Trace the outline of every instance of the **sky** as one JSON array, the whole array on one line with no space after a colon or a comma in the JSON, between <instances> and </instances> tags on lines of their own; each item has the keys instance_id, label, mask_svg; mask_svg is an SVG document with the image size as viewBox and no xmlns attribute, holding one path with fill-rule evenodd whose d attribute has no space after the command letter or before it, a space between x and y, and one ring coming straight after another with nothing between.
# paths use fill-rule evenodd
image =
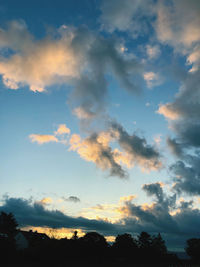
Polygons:
<instances>
[{"instance_id":1,"label":"sky","mask_svg":"<svg viewBox=\"0 0 200 267\"><path fill-rule=\"evenodd\" d=\"M160 232L170 250L184 250L186 239L200 236L199 226L200 216L200 68L200 0L58 0L12 1L14 0L0 1L0 118L1 124L0 153L0 210L13 213L22 229L32 229L62 237L70 237L75 229L80 236L89 231L96 231L106 236L109 241L114 240L115 236L126 232L136 236L142 231L146 231L153 235Z\"/></svg>"}]
</instances>

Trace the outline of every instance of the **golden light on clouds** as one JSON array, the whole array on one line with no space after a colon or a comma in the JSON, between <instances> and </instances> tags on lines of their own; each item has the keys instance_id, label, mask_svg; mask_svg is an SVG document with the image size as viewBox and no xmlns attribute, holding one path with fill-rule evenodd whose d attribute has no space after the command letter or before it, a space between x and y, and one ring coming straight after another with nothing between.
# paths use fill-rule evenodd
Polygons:
<instances>
[{"instance_id":1,"label":"golden light on clouds","mask_svg":"<svg viewBox=\"0 0 200 267\"><path fill-rule=\"evenodd\" d=\"M30 134L32 135L29 135L30 140L31 138L31 142L38 142L36 143L41 144L51 142L58 142L58 139L53 135L47 135L35 134Z\"/></svg>"},{"instance_id":2,"label":"golden light on clouds","mask_svg":"<svg viewBox=\"0 0 200 267\"><path fill-rule=\"evenodd\" d=\"M156 112L171 120L176 120L180 118L180 115L176 110L172 109L171 105L169 104L171 103L168 103L164 105L160 105L158 111Z\"/></svg>"},{"instance_id":3,"label":"golden light on clouds","mask_svg":"<svg viewBox=\"0 0 200 267\"><path fill-rule=\"evenodd\" d=\"M2 30L3 34L1 34L1 41L7 42L7 46L12 48L17 53L7 58L2 58L0 65L0 73L2 76L4 85L12 89L18 89L19 87L28 85L31 91L40 92L45 91L46 87L58 83L63 83L75 77L79 77L81 65L81 59L79 54L75 53L71 44L73 37L73 35L69 28L62 28L62 31L58 31L59 39L55 40L48 38L44 38L43 40L35 41L33 37L28 31L26 25L20 21L13 21L6 30ZM24 38L20 38L23 34Z\"/></svg>"}]
</instances>

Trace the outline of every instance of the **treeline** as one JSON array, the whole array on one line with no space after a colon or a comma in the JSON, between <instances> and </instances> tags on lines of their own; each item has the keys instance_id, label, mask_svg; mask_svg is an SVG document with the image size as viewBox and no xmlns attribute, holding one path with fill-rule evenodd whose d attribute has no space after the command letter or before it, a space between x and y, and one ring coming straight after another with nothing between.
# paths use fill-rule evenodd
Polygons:
<instances>
[{"instance_id":1,"label":"treeline","mask_svg":"<svg viewBox=\"0 0 200 267\"><path fill-rule=\"evenodd\" d=\"M126 264L137 264L141 263L146 264L155 264L164 266L164 264L178 264L179 261L175 254L168 253L165 242L160 234L153 236L144 231L134 239L130 234L125 233L117 236L113 244L109 244L106 240L104 236L96 232L90 232L79 238L77 232L75 231L71 239L64 238L59 240L54 238L45 238L36 233L30 232L27 248L21 249L17 249L16 244L16 234L20 232L17 228L17 222L12 214L0 213L0 242L1 262L28 263L64 263L77 264L80 266L85 263L94 264L101 264L111 266L126 266ZM190 251L188 249L189 255L193 253ZM188 243L191 249L193 247ZM198 261L198 258L193 259Z\"/></svg>"}]
</instances>

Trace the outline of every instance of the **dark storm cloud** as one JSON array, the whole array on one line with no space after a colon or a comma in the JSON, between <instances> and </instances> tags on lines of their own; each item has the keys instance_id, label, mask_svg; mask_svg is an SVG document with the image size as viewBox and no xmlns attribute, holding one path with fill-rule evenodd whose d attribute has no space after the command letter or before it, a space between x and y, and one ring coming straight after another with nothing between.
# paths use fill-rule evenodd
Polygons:
<instances>
[{"instance_id":1,"label":"dark storm cloud","mask_svg":"<svg viewBox=\"0 0 200 267\"><path fill-rule=\"evenodd\" d=\"M176 138L169 138L168 136L167 140L167 144L173 154L177 156L177 157L181 157L181 156L183 153L183 146L182 144L177 142Z\"/></svg>"},{"instance_id":2,"label":"dark storm cloud","mask_svg":"<svg viewBox=\"0 0 200 267\"><path fill-rule=\"evenodd\" d=\"M172 173L175 184L173 188L180 194L183 192L188 194L192 196L195 195L200 195L200 154L196 154L198 155L187 155L187 157L185 157L185 161L177 161L175 164L171 165L170 170Z\"/></svg>"},{"instance_id":3,"label":"dark storm cloud","mask_svg":"<svg viewBox=\"0 0 200 267\"><path fill-rule=\"evenodd\" d=\"M156 196L158 200L162 202L164 197L163 195L163 191L162 188L159 183L155 183L153 184L144 184L142 188L143 188L144 191L146 191L147 195L151 196L154 195Z\"/></svg>"},{"instance_id":4,"label":"dark storm cloud","mask_svg":"<svg viewBox=\"0 0 200 267\"><path fill-rule=\"evenodd\" d=\"M156 233L161 232L167 242L167 245L172 248L183 248L186 240L192 237L200 237L199 225L200 217L200 210L192 207L193 203L192 201L186 202L182 201L181 204L176 205L176 195L168 196L164 194L163 190L158 183L152 184L144 185L143 189L151 195L155 195L157 199L153 204L149 206L137 205L130 202L126 202L124 207L121 209L125 211L128 216L124 219L124 223L126 226L126 230L131 232L132 231L139 232L144 230L151 233ZM176 211L173 214L172 211Z\"/></svg>"},{"instance_id":5,"label":"dark storm cloud","mask_svg":"<svg viewBox=\"0 0 200 267\"><path fill-rule=\"evenodd\" d=\"M36 202L32 204L31 201L26 200L21 198L10 198L6 197L4 204L0 207L0 211L8 212L12 212L16 218L17 222L22 226L36 226L56 228L60 228L64 227L69 228L80 228L85 230L90 231L94 230L102 232L111 231L115 230L115 226L110 223L99 220L91 220L81 217L76 217L76 218L65 215L64 213L58 210L47 210L44 206L37 203Z\"/></svg>"},{"instance_id":6,"label":"dark storm cloud","mask_svg":"<svg viewBox=\"0 0 200 267\"><path fill-rule=\"evenodd\" d=\"M200 216L200 210L192 208L193 202L183 202L175 207L175 195L169 196L165 195L161 187L160 188L158 183L154 184L144 185L144 190L157 197L156 201L151 206L137 205L127 200L120 208L121 214L124 215L121 220L116 223L111 223L101 220L92 220L81 217L71 217L58 210L48 210L43 206L37 203L32 203L31 201L20 198L9 198L8 196L4 198L4 204L0 207L0 211L9 212L13 213L21 227L24 226L28 226L58 228L79 228L85 231L97 231L105 235L115 235L127 232L133 234L133 235L138 234L142 231L146 231L152 234L157 234L159 231L165 238L169 247L176 247L183 248L185 240L192 237L196 237L200 236L199 226ZM176 210L176 213L170 214L171 210Z\"/></svg>"},{"instance_id":7,"label":"dark storm cloud","mask_svg":"<svg viewBox=\"0 0 200 267\"><path fill-rule=\"evenodd\" d=\"M199 120L200 112L200 70L195 71L197 72L187 74L181 87L178 93L175 98L175 101L166 105L167 109L166 115L171 113L178 114L175 120L170 121L170 126L176 135L175 138L167 138L167 143L173 154L175 154L180 160L173 164L169 169L173 178L174 182L176 183L173 189L180 194L185 193L189 194L191 196L200 194L200 170L199 166L200 162L200 124Z\"/></svg>"},{"instance_id":8,"label":"dark storm cloud","mask_svg":"<svg viewBox=\"0 0 200 267\"><path fill-rule=\"evenodd\" d=\"M191 121L193 120L191 118L190 120L186 120L179 122L177 122L174 126L174 128L178 135L178 139L181 144L182 142L182 147L184 148L190 147L194 147L199 148L200 146L200 137L199 139L200 133L200 124L198 120ZM200 104L199 107L200 109Z\"/></svg>"}]
</instances>

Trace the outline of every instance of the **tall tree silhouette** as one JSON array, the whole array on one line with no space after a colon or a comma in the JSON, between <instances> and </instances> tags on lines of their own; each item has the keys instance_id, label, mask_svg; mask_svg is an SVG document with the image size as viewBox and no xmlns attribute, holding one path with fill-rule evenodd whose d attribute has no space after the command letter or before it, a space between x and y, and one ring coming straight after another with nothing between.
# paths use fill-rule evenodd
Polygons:
<instances>
[{"instance_id":1,"label":"tall tree silhouette","mask_svg":"<svg viewBox=\"0 0 200 267\"><path fill-rule=\"evenodd\" d=\"M15 233L17 230L18 223L17 222L13 214L11 213L8 214L4 212L1 212L0 217L0 233L2 233L10 237L12 237Z\"/></svg>"},{"instance_id":2,"label":"tall tree silhouette","mask_svg":"<svg viewBox=\"0 0 200 267\"><path fill-rule=\"evenodd\" d=\"M153 237L152 240L152 249L153 249L155 253L162 255L166 254L167 253L167 249L165 243L165 242L162 237L160 233L158 235Z\"/></svg>"},{"instance_id":3,"label":"tall tree silhouette","mask_svg":"<svg viewBox=\"0 0 200 267\"><path fill-rule=\"evenodd\" d=\"M151 248L152 244L152 239L151 235L146 232L141 232L141 233L138 237L138 242L139 248L144 249L146 250Z\"/></svg>"}]
</instances>

